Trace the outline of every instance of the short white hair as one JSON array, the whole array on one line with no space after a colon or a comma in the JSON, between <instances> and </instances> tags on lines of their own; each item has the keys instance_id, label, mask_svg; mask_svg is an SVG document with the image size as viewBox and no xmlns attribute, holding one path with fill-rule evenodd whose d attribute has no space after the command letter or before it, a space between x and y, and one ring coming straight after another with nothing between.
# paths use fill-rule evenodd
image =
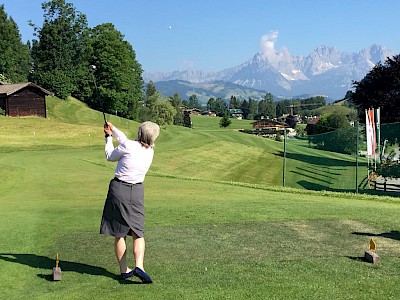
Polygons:
<instances>
[{"instance_id":1,"label":"short white hair","mask_svg":"<svg viewBox=\"0 0 400 300\"><path fill-rule=\"evenodd\" d=\"M148 147L154 147L155 143L155 141L159 135L160 129L159 125L155 123L150 121L147 121L142 123L138 129L138 135L137 139L143 146Z\"/></svg>"}]
</instances>

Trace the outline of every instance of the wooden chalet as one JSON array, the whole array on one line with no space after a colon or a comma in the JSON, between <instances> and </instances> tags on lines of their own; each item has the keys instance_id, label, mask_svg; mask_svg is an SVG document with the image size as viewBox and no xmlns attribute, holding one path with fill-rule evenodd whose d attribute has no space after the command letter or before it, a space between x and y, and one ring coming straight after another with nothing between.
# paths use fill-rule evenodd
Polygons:
<instances>
[{"instance_id":1,"label":"wooden chalet","mask_svg":"<svg viewBox=\"0 0 400 300\"><path fill-rule=\"evenodd\" d=\"M45 96L54 94L37 85L31 82L27 83L9 84L0 84L0 106L5 112L6 116L16 117L25 116L38 116L46 118L47 117L46 108L46 103Z\"/></svg>"},{"instance_id":2,"label":"wooden chalet","mask_svg":"<svg viewBox=\"0 0 400 300\"><path fill-rule=\"evenodd\" d=\"M305 131L309 131L315 124L317 124L320 119L320 116L317 116L313 118L309 121L308 121L306 126Z\"/></svg>"},{"instance_id":3,"label":"wooden chalet","mask_svg":"<svg viewBox=\"0 0 400 300\"><path fill-rule=\"evenodd\" d=\"M242 119L243 117L243 111L240 109L229 109L229 114L230 112L231 117L238 119Z\"/></svg>"},{"instance_id":4,"label":"wooden chalet","mask_svg":"<svg viewBox=\"0 0 400 300\"><path fill-rule=\"evenodd\" d=\"M262 120L258 120L252 123L253 127L253 129L263 130L264 129L269 129L282 130L286 127L288 127L289 126L285 123L279 122L273 120L267 119L260 119Z\"/></svg>"},{"instance_id":5,"label":"wooden chalet","mask_svg":"<svg viewBox=\"0 0 400 300\"><path fill-rule=\"evenodd\" d=\"M212 111L203 111L201 114L205 116L210 116L215 117L217 116L216 112Z\"/></svg>"},{"instance_id":6,"label":"wooden chalet","mask_svg":"<svg viewBox=\"0 0 400 300\"><path fill-rule=\"evenodd\" d=\"M196 108L191 108L193 109L186 109L185 112L186 113L194 115L199 115L201 114L201 110Z\"/></svg>"}]
</instances>

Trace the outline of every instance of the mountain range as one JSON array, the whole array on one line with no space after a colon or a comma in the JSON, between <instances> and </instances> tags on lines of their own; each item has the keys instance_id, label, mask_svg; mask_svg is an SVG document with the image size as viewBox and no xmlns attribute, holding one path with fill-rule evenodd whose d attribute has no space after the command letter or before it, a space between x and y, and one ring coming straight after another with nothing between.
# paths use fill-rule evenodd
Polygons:
<instances>
[{"instance_id":1,"label":"mountain range","mask_svg":"<svg viewBox=\"0 0 400 300\"><path fill-rule=\"evenodd\" d=\"M259 52L250 59L237 66L216 72L210 72L193 70L147 73L143 73L144 82L153 81L157 88L162 87L160 92L165 95L165 89L174 94L173 90L179 93L177 85L186 85L186 91L190 85L193 91L194 86L205 88L213 84L230 83L230 87L246 90L245 95L269 92L278 98L290 98L300 94L315 95L321 95L335 100L344 98L347 91L351 90L353 81L359 81L379 62L383 62L397 53L380 45L373 45L358 52L349 53L340 51L333 46L320 46L307 56L295 56L290 54L287 49L270 53ZM229 99L231 95L227 92L225 97ZM233 94L240 97L244 93Z\"/></svg>"}]
</instances>

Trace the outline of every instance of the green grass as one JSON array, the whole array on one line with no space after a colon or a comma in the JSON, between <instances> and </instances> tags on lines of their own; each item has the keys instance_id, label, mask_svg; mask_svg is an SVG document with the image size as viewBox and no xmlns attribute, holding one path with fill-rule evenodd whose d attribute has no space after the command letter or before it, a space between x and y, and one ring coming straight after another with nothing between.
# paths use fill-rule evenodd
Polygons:
<instances>
[{"instance_id":1,"label":"green grass","mask_svg":"<svg viewBox=\"0 0 400 300\"><path fill-rule=\"evenodd\" d=\"M398 198L287 188L281 188L282 143L240 133L236 130L218 128L218 118L193 117L194 129L167 126L163 129L157 142L155 159L145 182L146 196L146 269L154 280L154 285L121 284L115 277L118 271L113 252L113 239L97 234L109 180L113 177L114 163L105 162L103 150L102 115L71 99L67 103L54 99L49 101L49 119L30 118L16 119L0 117L3 130L0 135L0 296L5 299L104 299L133 297L143 299L396 299L399 294L400 241L399 226L400 202ZM313 149L305 150L300 142L289 146L294 154L288 160L307 171L315 168L315 160L325 153ZM361 260L370 238L375 239L383 263L378 267ZM62 282L51 282L51 271L57 251L61 254ZM133 136L138 124L109 115L112 122ZM338 172L336 164L349 158L339 155L332 157L325 154L333 164L326 166L331 173ZM315 184L325 177L315 174ZM33 130L37 132L35 144L31 139ZM92 140L89 145L87 137L90 132ZM236 129L245 124L237 121ZM302 181L307 176L297 174Z\"/></svg>"}]
</instances>

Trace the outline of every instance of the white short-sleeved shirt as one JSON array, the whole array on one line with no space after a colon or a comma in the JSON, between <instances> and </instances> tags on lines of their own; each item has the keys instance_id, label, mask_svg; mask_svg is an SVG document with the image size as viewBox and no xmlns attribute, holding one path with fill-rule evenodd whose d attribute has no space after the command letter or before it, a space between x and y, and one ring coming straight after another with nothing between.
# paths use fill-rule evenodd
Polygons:
<instances>
[{"instance_id":1,"label":"white short-sleeved shirt","mask_svg":"<svg viewBox=\"0 0 400 300\"><path fill-rule=\"evenodd\" d=\"M124 133L113 126L112 132L114 136L119 144L115 149L114 147L111 135L106 138L105 150L105 154L108 161L118 161L115 172L115 177L123 181L130 183L139 183L143 182L152 162L154 154L154 151L152 147L146 148L141 145L138 141L129 140Z\"/></svg>"}]
</instances>

